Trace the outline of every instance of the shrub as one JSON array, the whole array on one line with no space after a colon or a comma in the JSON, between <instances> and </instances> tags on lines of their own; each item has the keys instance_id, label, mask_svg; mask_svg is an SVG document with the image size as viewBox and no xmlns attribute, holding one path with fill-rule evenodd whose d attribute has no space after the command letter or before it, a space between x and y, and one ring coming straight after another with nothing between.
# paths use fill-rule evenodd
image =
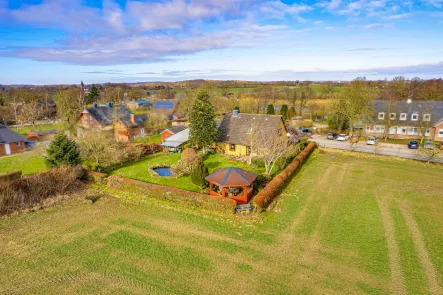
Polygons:
<instances>
[{"instance_id":1,"label":"shrub","mask_svg":"<svg viewBox=\"0 0 443 295\"><path fill-rule=\"evenodd\" d=\"M254 201L255 205L259 208L263 210L267 208L278 195L284 187L293 177L298 171L301 167L304 161L309 157L310 153L314 150L316 146L316 142L310 142L306 148L298 154L292 162L270 182L266 186L264 189L255 196Z\"/></svg>"},{"instance_id":2,"label":"shrub","mask_svg":"<svg viewBox=\"0 0 443 295\"><path fill-rule=\"evenodd\" d=\"M194 149L190 148L186 148L183 152L181 156L181 160L174 166L175 171L179 171L183 174L191 174L195 166L202 164L202 158L196 153Z\"/></svg>"},{"instance_id":3,"label":"shrub","mask_svg":"<svg viewBox=\"0 0 443 295\"><path fill-rule=\"evenodd\" d=\"M202 208L207 210L211 210L228 213L233 213L237 203L233 200L226 198L217 198L202 194L165 186L124 178L116 176L112 176L108 178L108 186L119 191L124 195L130 198L141 202L145 197L163 200L168 200L172 202Z\"/></svg>"},{"instance_id":4,"label":"shrub","mask_svg":"<svg viewBox=\"0 0 443 295\"><path fill-rule=\"evenodd\" d=\"M156 143L150 143L148 144L140 144L136 146L140 147L140 148L143 155L148 155L156 153L161 152L163 149L161 145Z\"/></svg>"},{"instance_id":5,"label":"shrub","mask_svg":"<svg viewBox=\"0 0 443 295\"><path fill-rule=\"evenodd\" d=\"M65 135L59 134L55 138L50 144L47 150L47 156L46 160L47 164L51 167L69 167L74 166L80 163L81 161L80 157L80 153L75 141L68 139Z\"/></svg>"},{"instance_id":6,"label":"shrub","mask_svg":"<svg viewBox=\"0 0 443 295\"><path fill-rule=\"evenodd\" d=\"M0 173L0 181L7 181L21 178L22 174L22 171L20 170L14 170L3 173Z\"/></svg>"},{"instance_id":7,"label":"shrub","mask_svg":"<svg viewBox=\"0 0 443 295\"><path fill-rule=\"evenodd\" d=\"M265 167L265 163L264 163L263 159L259 158L256 158L254 157L251 162L253 166L255 166L257 168L263 168Z\"/></svg>"},{"instance_id":8,"label":"shrub","mask_svg":"<svg viewBox=\"0 0 443 295\"><path fill-rule=\"evenodd\" d=\"M299 142L298 145L298 149L299 151L303 151L309 143L309 139L306 137L302 137Z\"/></svg>"},{"instance_id":9,"label":"shrub","mask_svg":"<svg viewBox=\"0 0 443 295\"><path fill-rule=\"evenodd\" d=\"M193 183L201 188L203 188L207 187L208 184L205 178L209 174L208 169L204 164L202 161L201 162L194 166L191 172L191 179Z\"/></svg>"},{"instance_id":10,"label":"shrub","mask_svg":"<svg viewBox=\"0 0 443 295\"><path fill-rule=\"evenodd\" d=\"M84 170L78 166L74 168L65 168L53 169L47 172L42 173L6 182L0 182L0 215L9 214L16 211L31 207L45 200L59 195L77 191L83 187L83 182L81 181L85 175Z\"/></svg>"}]
</instances>

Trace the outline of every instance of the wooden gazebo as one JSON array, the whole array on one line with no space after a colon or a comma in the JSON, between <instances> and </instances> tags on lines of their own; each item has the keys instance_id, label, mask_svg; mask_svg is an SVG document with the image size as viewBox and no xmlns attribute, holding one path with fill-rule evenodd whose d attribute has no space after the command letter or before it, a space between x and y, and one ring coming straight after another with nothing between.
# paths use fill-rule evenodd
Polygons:
<instances>
[{"instance_id":1,"label":"wooden gazebo","mask_svg":"<svg viewBox=\"0 0 443 295\"><path fill-rule=\"evenodd\" d=\"M210 184L210 195L212 196L221 197L225 198L226 197L230 198L234 200L239 204L245 204L249 201L253 194L254 190L254 182L257 178L257 174L238 168L231 167L217 170L212 173L205 178Z\"/></svg>"}]
</instances>

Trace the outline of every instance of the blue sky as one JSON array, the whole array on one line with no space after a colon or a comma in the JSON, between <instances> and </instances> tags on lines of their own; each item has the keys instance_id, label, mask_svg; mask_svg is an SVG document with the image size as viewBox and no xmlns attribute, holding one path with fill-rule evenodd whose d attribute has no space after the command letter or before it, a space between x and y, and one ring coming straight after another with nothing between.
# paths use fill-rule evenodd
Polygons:
<instances>
[{"instance_id":1,"label":"blue sky","mask_svg":"<svg viewBox=\"0 0 443 295\"><path fill-rule=\"evenodd\" d=\"M47 84L78 83L81 79L87 83L153 81L172 81L201 78L213 79L270 80L349 80L359 76L375 79L389 78L400 75L408 77L435 78L443 77L443 0L398 1L384 0L269 1L263 0L161 0L157 1L115 0L0 0L0 84Z\"/></svg>"}]
</instances>

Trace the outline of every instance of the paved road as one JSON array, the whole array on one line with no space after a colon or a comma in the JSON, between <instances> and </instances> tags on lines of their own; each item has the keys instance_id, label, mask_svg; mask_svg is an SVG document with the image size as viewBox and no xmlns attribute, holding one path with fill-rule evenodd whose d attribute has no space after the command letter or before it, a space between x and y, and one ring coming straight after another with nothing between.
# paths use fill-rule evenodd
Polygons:
<instances>
[{"instance_id":1,"label":"paved road","mask_svg":"<svg viewBox=\"0 0 443 295\"><path fill-rule=\"evenodd\" d=\"M315 141L319 146L323 147L346 150L353 150L353 151L392 156L411 159L423 161L428 161L425 158L417 154L417 150L411 150L405 145L398 144L380 143L374 146L366 145L366 142L359 142L351 146L350 142L340 142L336 140L329 140L324 136L317 135L313 135L311 139ZM438 157L439 158L435 158L430 162L443 163L443 150Z\"/></svg>"}]
</instances>

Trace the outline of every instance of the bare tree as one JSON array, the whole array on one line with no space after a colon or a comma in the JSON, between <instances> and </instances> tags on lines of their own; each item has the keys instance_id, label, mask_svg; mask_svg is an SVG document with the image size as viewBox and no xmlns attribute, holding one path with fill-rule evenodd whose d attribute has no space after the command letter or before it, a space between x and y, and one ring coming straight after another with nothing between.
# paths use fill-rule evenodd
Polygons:
<instances>
[{"instance_id":1,"label":"bare tree","mask_svg":"<svg viewBox=\"0 0 443 295\"><path fill-rule=\"evenodd\" d=\"M269 176L275 165L277 161L295 151L295 145L291 144L288 140L286 134L278 134L276 129L274 137L265 130L258 125L251 127L251 155L264 161L265 169L265 174Z\"/></svg>"},{"instance_id":2,"label":"bare tree","mask_svg":"<svg viewBox=\"0 0 443 295\"><path fill-rule=\"evenodd\" d=\"M30 102L24 103L19 117L23 123L27 123L31 124L34 129L35 125L35 124L38 119L40 115L41 106L37 100L31 100Z\"/></svg>"},{"instance_id":3,"label":"bare tree","mask_svg":"<svg viewBox=\"0 0 443 295\"><path fill-rule=\"evenodd\" d=\"M417 151L417 155L427 161L427 163L430 163L433 159L437 159L442 158L443 154L443 151L437 147L431 148L433 149L428 148L424 148L422 145Z\"/></svg>"}]
</instances>

